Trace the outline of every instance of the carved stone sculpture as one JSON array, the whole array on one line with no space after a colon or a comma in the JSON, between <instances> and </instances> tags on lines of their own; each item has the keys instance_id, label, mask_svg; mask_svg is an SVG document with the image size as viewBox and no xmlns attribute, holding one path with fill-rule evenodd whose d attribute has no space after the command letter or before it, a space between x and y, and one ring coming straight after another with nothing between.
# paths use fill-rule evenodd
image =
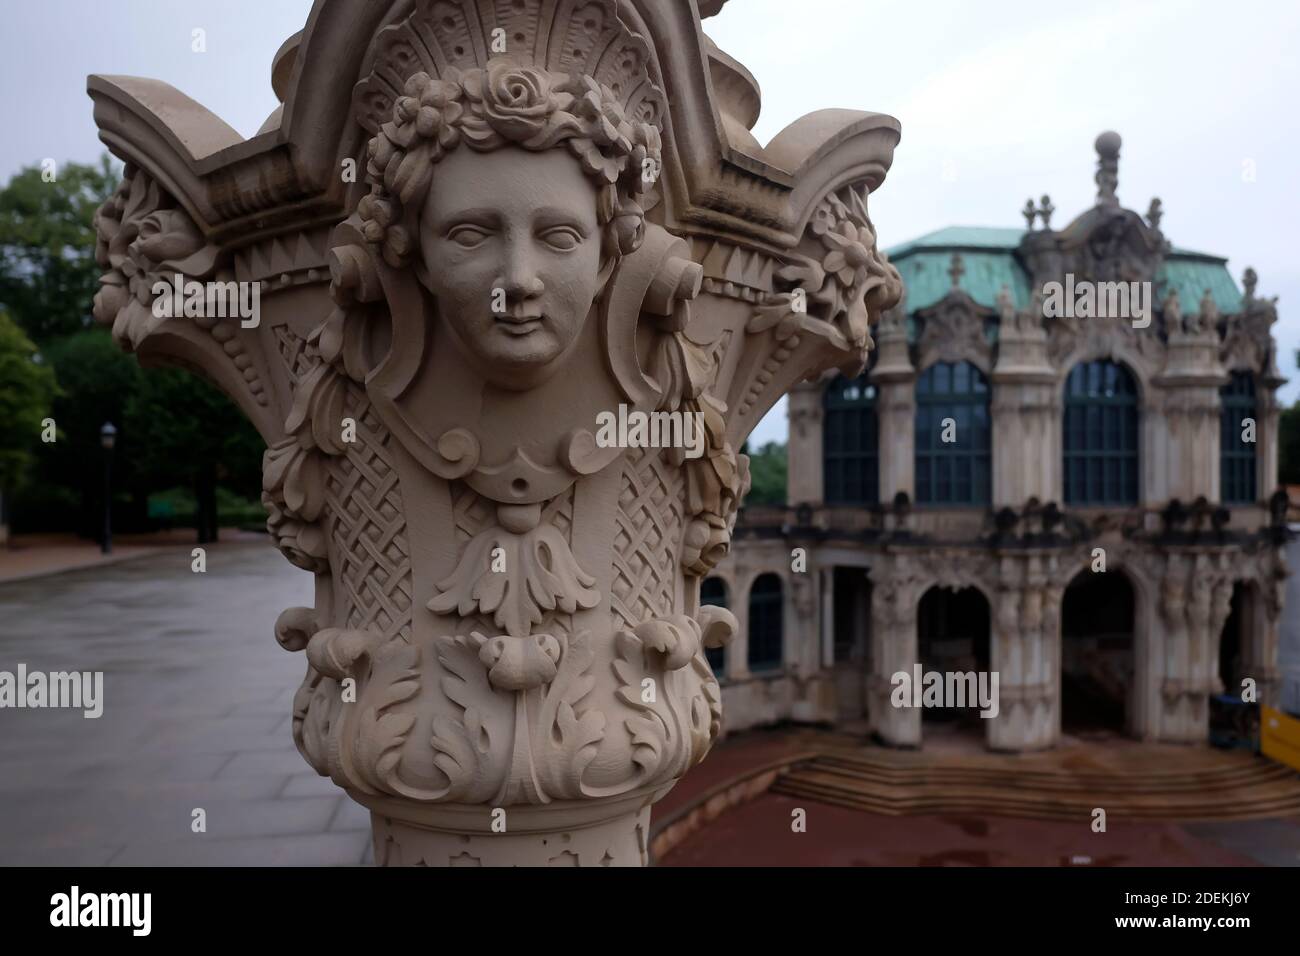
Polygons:
<instances>
[{"instance_id":1,"label":"carved stone sculpture","mask_svg":"<svg viewBox=\"0 0 1300 956\"><path fill-rule=\"evenodd\" d=\"M764 148L747 132L758 117L758 85L702 34L696 0L390 0L317 0L305 31L285 42L272 71L282 106L247 143L195 103L155 81L91 77L101 137L128 164L124 183L96 219L105 276L95 315L145 361L183 365L211 378L239 403L267 440L264 484L271 534L290 562L316 575L316 607L286 609L274 629L284 648L305 652L306 676L294 702L294 738L307 761L371 810L379 863L436 865L645 863L650 806L709 751L722 719L718 686L703 652L728 641L737 623L727 610L698 603L699 582L727 552L749 465L737 449L764 412L795 383L832 367L861 370L871 343L868 327L901 296L898 274L877 249L866 196L882 182L899 135L896 121L877 114L825 111L801 119ZM258 285L262 312L255 324L219 317L210 296L196 316L159 317L154 282L171 278ZM698 442L604 441L603 418L615 415L696 423Z\"/></svg>"}]
</instances>

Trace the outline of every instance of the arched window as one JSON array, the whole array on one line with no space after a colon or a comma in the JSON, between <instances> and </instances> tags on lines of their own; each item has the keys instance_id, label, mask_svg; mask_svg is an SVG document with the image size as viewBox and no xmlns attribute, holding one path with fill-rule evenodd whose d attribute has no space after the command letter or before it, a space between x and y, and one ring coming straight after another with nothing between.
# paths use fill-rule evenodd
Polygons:
<instances>
[{"instance_id":1,"label":"arched window","mask_svg":"<svg viewBox=\"0 0 1300 956\"><path fill-rule=\"evenodd\" d=\"M748 642L748 667L752 671L779 669L783 663L783 600L781 579L775 574L768 573L759 576L751 587L749 601Z\"/></svg>"},{"instance_id":2,"label":"arched window","mask_svg":"<svg viewBox=\"0 0 1300 956\"><path fill-rule=\"evenodd\" d=\"M824 501L831 505L871 505L879 502L877 390L864 375L855 379L837 378L829 385L824 394L823 452L824 462Z\"/></svg>"},{"instance_id":3,"label":"arched window","mask_svg":"<svg viewBox=\"0 0 1300 956\"><path fill-rule=\"evenodd\" d=\"M1252 373L1238 371L1231 374L1230 380L1221 390L1221 500L1226 503L1244 504L1256 502L1256 442L1243 440L1243 436L1255 439L1255 425L1251 425L1247 436L1246 418L1257 423L1254 379Z\"/></svg>"},{"instance_id":4,"label":"arched window","mask_svg":"<svg viewBox=\"0 0 1300 956\"><path fill-rule=\"evenodd\" d=\"M718 577L710 577L701 582L700 590L700 605L714 605L724 608L728 607L727 587L725 581ZM720 680L725 676L725 648L706 648L706 658L716 677Z\"/></svg>"},{"instance_id":5,"label":"arched window","mask_svg":"<svg viewBox=\"0 0 1300 956\"><path fill-rule=\"evenodd\" d=\"M1075 365L1066 380L1064 408L1064 495L1067 505L1131 505L1138 503L1139 473L1139 421L1137 388L1132 375L1124 366L1109 360L1095 360Z\"/></svg>"},{"instance_id":6,"label":"arched window","mask_svg":"<svg viewBox=\"0 0 1300 956\"><path fill-rule=\"evenodd\" d=\"M988 383L982 372L969 362L937 362L921 373L916 384L915 440L915 487L917 504L981 505L989 503L991 496L991 436Z\"/></svg>"}]
</instances>

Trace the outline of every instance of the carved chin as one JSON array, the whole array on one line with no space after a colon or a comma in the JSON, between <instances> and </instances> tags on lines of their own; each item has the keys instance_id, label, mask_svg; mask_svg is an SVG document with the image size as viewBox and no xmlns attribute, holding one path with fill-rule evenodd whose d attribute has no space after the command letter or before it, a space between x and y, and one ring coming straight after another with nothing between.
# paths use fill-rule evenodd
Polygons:
<instances>
[{"instance_id":1,"label":"carved chin","mask_svg":"<svg viewBox=\"0 0 1300 956\"><path fill-rule=\"evenodd\" d=\"M512 389L532 388L551 378L560 368L567 350L550 329L540 328L521 334L495 325L486 335L467 346L462 342L460 351L479 376L501 387Z\"/></svg>"},{"instance_id":2,"label":"carved chin","mask_svg":"<svg viewBox=\"0 0 1300 956\"><path fill-rule=\"evenodd\" d=\"M539 326L527 331L516 331L516 328L502 323L494 328L484 358L492 362L502 364L524 371L542 368L556 359L563 351L562 345L551 331Z\"/></svg>"}]
</instances>

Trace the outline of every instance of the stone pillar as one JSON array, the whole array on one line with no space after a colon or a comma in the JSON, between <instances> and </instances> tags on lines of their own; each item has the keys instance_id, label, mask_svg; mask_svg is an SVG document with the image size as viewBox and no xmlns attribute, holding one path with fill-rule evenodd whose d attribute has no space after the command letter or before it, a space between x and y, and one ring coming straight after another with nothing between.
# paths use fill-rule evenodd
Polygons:
<instances>
[{"instance_id":1,"label":"stone pillar","mask_svg":"<svg viewBox=\"0 0 1300 956\"><path fill-rule=\"evenodd\" d=\"M922 739L921 708L897 708L891 703L892 675L899 672L910 673L919 659L917 616L919 598L919 580L907 555L884 555L877 569L873 566L871 672L867 680L868 710L872 731L885 743L896 746L920 747Z\"/></svg>"},{"instance_id":2,"label":"stone pillar","mask_svg":"<svg viewBox=\"0 0 1300 956\"><path fill-rule=\"evenodd\" d=\"M750 673L748 663L749 625L749 609L750 589L758 574L738 565L736 569L734 594L732 610L736 621L736 629L727 651L726 663L728 681L739 681L748 678Z\"/></svg>"},{"instance_id":3,"label":"stone pillar","mask_svg":"<svg viewBox=\"0 0 1300 956\"><path fill-rule=\"evenodd\" d=\"M1168 742L1201 743L1207 740L1209 727L1209 697L1223 690L1218 674L1219 639L1230 608L1232 580L1223 564L1226 558L1195 551L1180 551L1169 555L1161 585L1161 603L1163 672L1159 688L1160 708L1157 739Z\"/></svg>"},{"instance_id":4,"label":"stone pillar","mask_svg":"<svg viewBox=\"0 0 1300 956\"><path fill-rule=\"evenodd\" d=\"M1055 571L1055 556L1025 555L1003 555L999 560L999 583L992 615L990 669L999 675L999 715L987 720L986 733L989 749L1015 752L1046 748L1054 742L1057 732L1058 673L1053 666L1059 623L1059 589L1050 584L1047 571Z\"/></svg>"},{"instance_id":5,"label":"stone pillar","mask_svg":"<svg viewBox=\"0 0 1300 956\"><path fill-rule=\"evenodd\" d=\"M788 397L787 415L789 424L787 458L787 504L793 507L803 504L819 506L824 502L823 411L822 399L824 383L805 383L795 385Z\"/></svg>"},{"instance_id":6,"label":"stone pillar","mask_svg":"<svg viewBox=\"0 0 1300 956\"><path fill-rule=\"evenodd\" d=\"M992 375L992 507L1020 508L1033 496L1041 502L1060 501L1060 486L1052 481L1059 470L1058 456L1048 453L1060 428L1055 398L1055 375L1047 355L1047 334L1042 325L1041 310L1015 311L1008 290L1001 295L998 352Z\"/></svg>"},{"instance_id":7,"label":"stone pillar","mask_svg":"<svg viewBox=\"0 0 1300 956\"><path fill-rule=\"evenodd\" d=\"M861 369L870 343L869 326L901 296L899 274L877 250L866 202L889 168L900 127L883 114L828 111L803 119L765 150L747 132L759 115L754 79L702 35L696 0L514 0L316 0L307 29L281 47L271 75L282 106L247 143L198 104L158 82L96 76L88 82L102 139L126 164L125 182L95 217L104 276L94 313L145 360L200 370L239 403L266 440L264 495L274 541L293 564L316 575L316 606L285 610L274 631L285 649L305 652L306 676L293 705L294 739L307 762L371 811L380 863L638 865L645 862L649 806L706 753L720 730L721 697L703 651L728 642L747 615L697 603L698 584L728 552L738 505L748 486L748 460L737 452L758 420L794 385L829 368Z\"/></svg>"},{"instance_id":8,"label":"stone pillar","mask_svg":"<svg viewBox=\"0 0 1300 956\"><path fill-rule=\"evenodd\" d=\"M1280 417L1282 406L1278 399L1277 388L1286 381L1274 372L1257 378L1257 433L1258 449L1256 462L1257 474L1256 501L1266 502L1278 486L1278 466Z\"/></svg>"},{"instance_id":9,"label":"stone pillar","mask_svg":"<svg viewBox=\"0 0 1300 956\"><path fill-rule=\"evenodd\" d=\"M1220 500L1220 407L1219 390L1228 379L1218 358L1219 338L1214 326L1218 316L1208 296L1197 312L1181 317L1176 306L1171 313L1166 304L1166 319L1171 325L1165 369L1156 380L1163 393L1163 435L1157 436L1157 442L1163 441L1158 460L1164 467L1153 472L1153 477L1163 473L1163 481L1149 486L1149 503L1177 498L1187 504L1202 496L1212 503Z\"/></svg>"},{"instance_id":10,"label":"stone pillar","mask_svg":"<svg viewBox=\"0 0 1300 956\"><path fill-rule=\"evenodd\" d=\"M869 379L879 389L877 400L879 447L879 496L882 503L889 504L897 494L904 493L915 502L914 472L915 468L914 442L915 438L915 389L916 371L910 360L904 320L904 308L900 305L884 315L876 335L878 357Z\"/></svg>"},{"instance_id":11,"label":"stone pillar","mask_svg":"<svg viewBox=\"0 0 1300 956\"><path fill-rule=\"evenodd\" d=\"M1252 616L1252 629L1243 662L1247 672L1256 682L1260 702L1276 708L1280 706L1283 687L1283 676L1280 666L1280 629L1285 603L1287 573L1284 547L1272 548L1269 560L1264 562L1267 576L1258 583L1257 596Z\"/></svg>"},{"instance_id":12,"label":"stone pillar","mask_svg":"<svg viewBox=\"0 0 1300 956\"><path fill-rule=\"evenodd\" d=\"M835 637L834 630L835 617L834 612L835 597L834 592L834 567L818 569L821 591L820 614L820 656L821 666L826 668L833 667L835 663L834 641Z\"/></svg>"}]
</instances>

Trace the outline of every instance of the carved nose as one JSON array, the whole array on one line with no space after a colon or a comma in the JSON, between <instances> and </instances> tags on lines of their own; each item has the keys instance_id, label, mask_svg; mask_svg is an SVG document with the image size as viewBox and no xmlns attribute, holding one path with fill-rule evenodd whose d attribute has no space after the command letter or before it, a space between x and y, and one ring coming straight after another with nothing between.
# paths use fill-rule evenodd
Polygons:
<instances>
[{"instance_id":1,"label":"carved nose","mask_svg":"<svg viewBox=\"0 0 1300 956\"><path fill-rule=\"evenodd\" d=\"M513 255L506 261L502 285L508 298L514 300L538 296L544 291L544 283L538 275L530 257L526 255Z\"/></svg>"}]
</instances>

